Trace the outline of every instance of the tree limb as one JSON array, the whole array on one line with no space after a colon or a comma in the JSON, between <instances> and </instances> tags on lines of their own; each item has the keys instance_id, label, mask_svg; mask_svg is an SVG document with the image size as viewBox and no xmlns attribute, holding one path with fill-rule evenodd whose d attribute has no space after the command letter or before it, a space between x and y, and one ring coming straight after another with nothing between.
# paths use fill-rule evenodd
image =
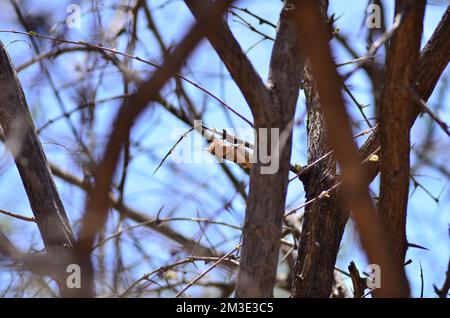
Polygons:
<instances>
[{"instance_id":1,"label":"tree limb","mask_svg":"<svg viewBox=\"0 0 450 318\"><path fill-rule=\"evenodd\" d=\"M407 248L406 225L410 172L410 105L415 104L409 90L415 85L417 65L422 34L425 0L396 0L396 15L401 18L400 24L391 41L387 56L387 65L383 89L381 94L379 126L380 126L381 158L380 172L381 176L380 186L379 213L389 241L393 247L395 260L399 267L403 265Z\"/></svg>"},{"instance_id":2,"label":"tree limb","mask_svg":"<svg viewBox=\"0 0 450 318\"><path fill-rule=\"evenodd\" d=\"M52 257L69 260L69 252L74 245L75 239L63 205L60 198L43 149L35 130L23 91L11 61L2 43L0 43L0 124L3 131L5 144L12 153L29 200L30 205L47 251ZM61 272L56 275L61 278L59 284L62 293L65 294L65 280L60 276L65 274L65 268L60 268Z\"/></svg>"},{"instance_id":3,"label":"tree limb","mask_svg":"<svg viewBox=\"0 0 450 318\"><path fill-rule=\"evenodd\" d=\"M77 253L86 282L78 292L80 296L93 296L93 270L90 255L95 239L97 231L101 229L106 221L108 208L110 204L109 197L110 188L114 175L121 150L125 141L129 139L131 128L134 122L145 109L149 101L156 101L162 88L169 78L175 74L202 39L204 35L212 33L225 10L232 1L218 1L211 5L205 7L205 12L180 43L166 58L164 64L158 68L151 78L139 86L136 92L125 99L115 118L112 132L100 163L95 170L94 175L96 182L86 201L85 213L82 221L79 240L77 244Z\"/></svg>"},{"instance_id":4,"label":"tree limb","mask_svg":"<svg viewBox=\"0 0 450 318\"><path fill-rule=\"evenodd\" d=\"M131 220L137 223L144 223L144 226L181 245L186 252L190 253L195 250L195 256L214 256L215 254L213 250L200 244L194 240L192 240L174 231L167 226L162 224L158 225L154 223L148 223L149 217L143 213L125 204L120 202L118 198L110 195L110 203L113 208ZM92 191L92 186L80 178L65 171L55 164L50 164L53 174L70 184L75 186L87 192Z\"/></svg>"},{"instance_id":5,"label":"tree limb","mask_svg":"<svg viewBox=\"0 0 450 318\"><path fill-rule=\"evenodd\" d=\"M449 259L448 268L446 274L445 280L441 288L439 289L438 287L434 286L434 289L439 298L447 298L448 294L449 296L450 284L450 261Z\"/></svg>"},{"instance_id":6,"label":"tree limb","mask_svg":"<svg viewBox=\"0 0 450 318\"><path fill-rule=\"evenodd\" d=\"M362 241L370 262L378 265L383 269L384 285L380 292L381 296L404 296L408 295L407 281L400 276L401 268L394 265L389 247L383 236L383 232L376 215L376 210L371 199L360 163L360 158L354 143L347 114L340 90L342 84L333 61L328 43L329 37L317 1L305 1L297 2L297 21L302 42L310 44L306 47L307 56L311 59L312 72L316 82L318 92L323 108L324 118L329 130L329 138L330 144L334 149L342 170L342 201L348 210L352 210ZM303 280L301 271L296 271L293 290L293 297L297 296L296 280ZM320 250L320 241L316 247Z\"/></svg>"},{"instance_id":7,"label":"tree limb","mask_svg":"<svg viewBox=\"0 0 450 318\"><path fill-rule=\"evenodd\" d=\"M320 201L320 212L309 215L305 212L304 228L309 235L305 235L300 239L299 247L306 246L313 247L318 235L324 236L321 242L326 242L325 248L314 253L299 253L297 262L301 264L303 279L295 282L299 297L329 297L333 277L333 273L329 268L334 265L339 249L340 243L348 217L339 212L340 206L332 193L330 199ZM419 62L416 92L424 101L428 100L432 92L449 61L448 54L450 47L450 6L449 6L437 28L421 53ZM380 138L379 127L376 127L372 133L360 149L360 155L363 161L380 148ZM371 183L379 172L379 161L367 159L363 165L367 176L367 184ZM411 127L420 112L419 107L411 105L411 112L415 114L411 120Z\"/></svg>"},{"instance_id":8,"label":"tree limb","mask_svg":"<svg viewBox=\"0 0 450 318\"><path fill-rule=\"evenodd\" d=\"M271 59L268 84L270 99L270 116L255 120L255 126L257 133L266 128L270 136L272 128L279 129L280 145L268 135L267 143L258 136L258 151L265 142L267 149L272 149L271 164L278 162L278 169L273 173L266 174L262 172L263 166L260 162L260 153L258 153L258 164L254 164L251 171L249 196L247 203L243 234L243 243L236 289L236 297L272 297L276 274L280 244L281 228L284 213L290 163L292 136L292 124L302 76L303 60L297 53L298 39L293 11L292 1L286 1L281 12ZM286 141L281 141L285 135Z\"/></svg>"},{"instance_id":9,"label":"tree limb","mask_svg":"<svg viewBox=\"0 0 450 318\"><path fill-rule=\"evenodd\" d=\"M219 25L215 33L208 33L207 38L227 68L231 76L241 91L251 110L256 122L263 116L270 117L270 102L268 93L264 83L245 54L226 23L222 18ZM186 4L197 20L200 16L205 8L205 3L211 3L211 1L185 0Z\"/></svg>"},{"instance_id":10,"label":"tree limb","mask_svg":"<svg viewBox=\"0 0 450 318\"><path fill-rule=\"evenodd\" d=\"M449 5L439 24L431 37L421 52L418 64L417 78L415 91L417 95L421 97L423 101L427 102L449 62L448 53L450 50L450 7ZM365 142L361 148L361 157L363 158L380 147L380 132L378 126ZM368 172L368 182L371 183L378 173L379 169L379 162L367 162L366 168ZM409 107L411 114L409 123L411 128L421 112L420 106L415 103L411 103Z\"/></svg>"}]
</instances>

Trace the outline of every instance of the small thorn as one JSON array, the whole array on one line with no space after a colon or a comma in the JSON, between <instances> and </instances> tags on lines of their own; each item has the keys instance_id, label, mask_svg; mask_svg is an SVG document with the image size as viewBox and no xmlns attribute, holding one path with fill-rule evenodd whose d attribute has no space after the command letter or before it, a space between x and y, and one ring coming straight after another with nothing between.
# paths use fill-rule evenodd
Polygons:
<instances>
[{"instance_id":1,"label":"small thorn","mask_svg":"<svg viewBox=\"0 0 450 318\"><path fill-rule=\"evenodd\" d=\"M407 246L412 248L416 248L425 250L429 250L429 249L420 245L412 243L408 243Z\"/></svg>"}]
</instances>

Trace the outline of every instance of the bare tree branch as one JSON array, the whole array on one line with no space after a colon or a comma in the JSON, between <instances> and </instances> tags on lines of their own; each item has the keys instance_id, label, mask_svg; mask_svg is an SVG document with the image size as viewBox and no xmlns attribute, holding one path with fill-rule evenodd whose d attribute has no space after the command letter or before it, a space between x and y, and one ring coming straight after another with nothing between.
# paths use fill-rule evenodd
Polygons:
<instances>
[{"instance_id":1,"label":"bare tree branch","mask_svg":"<svg viewBox=\"0 0 450 318\"><path fill-rule=\"evenodd\" d=\"M350 216L356 219L365 245L369 242L369 263L377 262L376 247L387 260L391 251L372 243L375 235L401 249L396 255L404 253L406 240L404 227L394 235L404 236L392 243L378 229L366 225L376 218L359 212L375 210L366 190L379 171L388 150L392 167L403 167L411 149L417 158L411 167L412 196L428 196L438 204L447 198L427 187L445 182L450 175L445 166L445 142L439 129L450 135L449 127L441 116L450 78L440 78L449 61L450 39L449 6L428 4L445 15L418 58L418 24L412 23L411 14L386 24L387 3L380 0L366 0L365 4L374 11L360 10L350 21L327 15L328 0L279 0L269 4L261 1L242 8L229 5L226 17L214 14L213 5L226 5L233 0L196 0L172 1L120 0L83 7L90 33L73 35L72 22L79 24L75 13L66 18L43 10L30 10L31 3L9 0L4 12L12 17L0 33L9 38L8 51L28 44L29 50L11 58L26 61L11 72L21 71L33 94L29 112L19 112L6 135L0 117L0 139L10 151L0 154L0 173L6 195L0 208L0 223L4 220L11 238L0 231L0 297L71 297L78 296L123 297L207 296L268 297L291 291L292 297L353 297L353 288L357 297L406 296L401 256L381 266L381 296L374 287L364 294L367 283L354 266L349 273L336 267L338 252L346 259L354 235L353 226L346 227ZM28 132L30 111L37 126L35 136L44 136L56 164L49 164L52 174L62 180L65 202L78 208L70 215L83 237L56 253L43 249L34 207L30 216L21 213L24 200L15 200L14 159L33 183L40 182L27 162L20 159ZM391 225L404 226L407 185L405 170L399 169L401 192L385 181L389 206L401 211ZM172 21L163 18L178 9L197 20L198 32L194 35L181 20ZM369 128L356 136L370 136L359 152L349 138L349 128L363 131L364 119ZM237 87L254 118L248 119L233 107ZM416 145L408 150L406 134L420 114L424 119L419 132L410 131ZM298 28L296 9L316 4L316 13L302 9L303 24L314 25L312 31ZM253 128L255 140L231 129L241 120ZM270 58L267 77L251 59L258 50L258 59ZM291 162L291 151L303 152L307 141L307 163ZM335 36L347 52L336 52L332 64L329 46ZM174 116L190 129L171 149L179 123ZM448 273L442 284L434 286L437 296L448 297ZM203 36L212 45L200 47L194 60L186 59ZM180 22L181 42L175 44L169 26ZM346 83L351 74L368 75L371 82ZM68 262L81 265L81 277L66 272ZM27 105L19 86L18 98L3 90L0 94ZM34 201L47 200L49 188L43 185ZM228 162L208 166L209 153ZM424 166L443 176L444 180L423 173ZM389 118L381 126L380 107L390 104L381 115ZM298 197L299 182L304 186L305 201ZM437 84L441 88L432 101L427 101ZM307 108L297 100L303 89ZM82 289L63 289L80 281ZM202 165L180 164L181 154L183 163L202 160ZM380 202L376 191L369 193L373 201ZM213 121L194 126L194 119ZM346 37L338 29L353 28ZM424 248L418 244L406 243L407 248ZM292 143L293 130L302 139ZM348 113L341 111L349 96ZM29 152L26 156L39 159L39 153ZM384 176L397 170L384 167ZM413 0L395 0L413 6ZM223 254L240 245L229 257ZM423 275L413 275L412 279L420 282ZM395 133L396 140L381 139ZM352 231L344 241L344 228ZM396 127L392 117L402 117ZM366 44L366 55L357 51ZM376 102L361 104L359 98ZM157 166L157 179L150 176ZM336 70L346 72L340 79ZM295 116L296 103L300 112Z\"/></svg>"},{"instance_id":2,"label":"bare tree branch","mask_svg":"<svg viewBox=\"0 0 450 318\"><path fill-rule=\"evenodd\" d=\"M441 298L447 298L449 294L450 286L450 261L449 259L448 267L445 278L445 280L441 288L440 289L435 286L434 285L434 289L437 295Z\"/></svg>"},{"instance_id":3,"label":"bare tree branch","mask_svg":"<svg viewBox=\"0 0 450 318\"><path fill-rule=\"evenodd\" d=\"M135 209L125 204L120 202L118 198L110 195L110 203L113 208L131 220L137 223L142 223L146 227L156 232L181 245L187 253L192 253L195 249L195 255L200 256L211 256L215 255L214 251L211 249L174 231L164 224L149 223L149 217L142 212ZM71 174L54 164L50 164L53 174L70 184L75 186L87 192L92 191L92 186L80 178Z\"/></svg>"},{"instance_id":4,"label":"bare tree branch","mask_svg":"<svg viewBox=\"0 0 450 318\"><path fill-rule=\"evenodd\" d=\"M92 283L93 270L90 258L90 253L93 246L97 231L102 228L106 220L109 203L109 191L121 150L124 142L129 139L131 127L136 119L146 108L148 102L156 100L159 96L159 91L170 77L177 72L186 59L202 39L204 34L211 33L225 10L232 1L217 1L213 5L205 6L205 11L197 22L172 53L168 55L164 63L149 80L142 84L135 93L126 98L118 113L114 122L112 133L109 139L102 159L94 174L96 182L93 190L89 193L86 205L85 214L82 221L79 240L77 244L77 252L81 262L84 273L85 283L79 291L80 295L93 296Z\"/></svg>"},{"instance_id":5,"label":"bare tree branch","mask_svg":"<svg viewBox=\"0 0 450 318\"><path fill-rule=\"evenodd\" d=\"M63 205L60 198L44 152L35 130L23 91L11 61L4 46L0 43L0 123L5 138L4 142L12 153L30 203L31 208L43 240L47 253L53 257L69 261L68 254L75 242L74 236ZM61 292L66 293L65 280L61 277L65 272L65 268L60 268L56 276L60 277L60 285Z\"/></svg>"},{"instance_id":6,"label":"bare tree branch","mask_svg":"<svg viewBox=\"0 0 450 318\"><path fill-rule=\"evenodd\" d=\"M311 251L299 253L297 263L303 279L297 281L296 293L300 297L328 297L330 292L333 278L330 267L334 265L339 249L340 243L348 217L340 212L340 206L333 194L329 199L320 201L315 211L321 212L311 214L305 213L304 222L304 228L309 235L303 235L298 246L304 251L309 245ZM425 102L429 98L432 92L449 61L448 54L450 47L450 5L438 26L420 55L416 92ZM367 176L367 184L371 183L378 173L379 169L379 160L364 160L380 149L380 138L379 127L375 127L372 133L360 149L360 154ZM411 126L421 111L418 106L410 105L411 109L415 116L411 117ZM323 183L331 182L331 186L336 182L327 178L318 178ZM314 247L315 242L323 243L321 250ZM317 181L317 176L309 179ZM321 171L330 171L322 167ZM331 189L329 185L324 190ZM305 75L307 80L308 76L306 71ZM306 89L304 93L308 96Z\"/></svg>"},{"instance_id":7,"label":"bare tree branch","mask_svg":"<svg viewBox=\"0 0 450 318\"><path fill-rule=\"evenodd\" d=\"M366 281L365 279L361 277L358 269L353 261L351 261L349 266L348 267L352 282L354 291L353 290L354 298L359 298L363 297L365 289L367 288Z\"/></svg>"},{"instance_id":8,"label":"bare tree branch","mask_svg":"<svg viewBox=\"0 0 450 318\"><path fill-rule=\"evenodd\" d=\"M281 14L271 58L268 87L266 87L235 39L225 22L221 22L218 32L208 35L208 39L225 65L238 86L252 111L255 121L255 130L276 128L283 134L287 136L284 146L278 145L280 150L278 171L273 174L261 174L261 164L252 165L249 195L247 204L243 235L243 242L239 273L237 278L236 297L272 297L279 253L282 219L284 211L288 180L289 164L292 140L292 124L302 76L302 59L296 53L297 39L292 10L292 1L285 1L284 7ZM199 14L200 7L196 1L184 0L196 18ZM268 139L266 148L271 149L275 141Z\"/></svg>"},{"instance_id":9,"label":"bare tree branch","mask_svg":"<svg viewBox=\"0 0 450 318\"><path fill-rule=\"evenodd\" d=\"M252 112L255 121L257 121L263 116L270 116L270 101L268 92L262 80L245 54L226 23L222 18L216 32L207 34L208 40L214 48L244 96ZM204 5L212 1L184 0L187 5L197 20L208 6Z\"/></svg>"},{"instance_id":10,"label":"bare tree branch","mask_svg":"<svg viewBox=\"0 0 450 318\"><path fill-rule=\"evenodd\" d=\"M264 120L256 120L256 129L267 128L270 134L270 128L279 129L280 140L286 135L285 145L277 144L268 136L267 148L272 150L272 163L279 161L278 170L273 174L263 174L260 164L253 165L250 177L250 183L249 198L247 202L243 236L243 244L236 289L236 297L272 297L275 282L280 243L281 227L284 212L288 181L288 174L290 167L290 161L292 138L292 124L302 76L303 61L296 51L298 45L292 1L286 1L281 13L271 59L268 86L271 99L270 111L270 117L263 116ZM263 141L258 139L258 151ZM275 157L279 152L279 158Z\"/></svg>"},{"instance_id":11,"label":"bare tree branch","mask_svg":"<svg viewBox=\"0 0 450 318\"><path fill-rule=\"evenodd\" d=\"M338 249L347 218L343 213L334 190L330 195L319 200L313 200L326 191L335 188L336 181L334 177L336 172L335 158L331 149L328 134L328 126L324 118L323 110L317 89L317 84L311 69L311 58L307 57L305 67L304 89L308 117L307 124L308 168L302 178L307 202L313 202L305 207L304 218L295 270L293 285L293 297L329 297L333 280L333 273L337 255L332 252ZM321 1L321 16L325 22L328 5L328 1ZM325 286L330 288L314 288L314 286ZM335 233L339 236L329 236Z\"/></svg>"},{"instance_id":12,"label":"bare tree branch","mask_svg":"<svg viewBox=\"0 0 450 318\"><path fill-rule=\"evenodd\" d=\"M399 267L403 265L407 248L406 225L406 219L409 189L410 169L410 105L415 103L409 91L415 84L418 59L422 34L423 21L425 6L425 0L396 0L396 16L401 19L399 26L392 38L387 57L387 66L380 104L380 116L379 120L381 145L381 162L380 171L381 177L380 186L379 213L389 241L394 248L395 260Z\"/></svg>"},{"instance_id":13,"label":"bare tree branch","mask_svg":"<svg viewBox=\"0 0 450 318\"><path fill-rule=\"evenodd\" d=\"M306 47L307 54L311 60L312 72L316 81L317 89L323 108L324 117L329 129L329 138L330 144L334 149L342 170L343 196L343 202L347 208L352 210L363 244L371 263L378 264L383 269L384 285L380 292L381 296L408 296L408 286L405 278L401 276L401 269L394 265L389 247L384 238L382 229L376 215L376 211L368 191L363 172L360 165L360 158L354 143L344 103L340 92L341 80L336 70L336 66L333 62L330 49L328 45L328 34L317 3L312 0L297 2L297 21L302 42L310 44ZM297 280L302 280L301 272L296 272ZM293 296L296 296L296 287L294 282Z\"/></svg>"},{"instance_id":14,"label":"bare tree branch","mask_svg":"<svg viewBox=\"0 0 450 318\"><path fill-rule=\"evenodd\" d=\"M446 11L436 29L424 48L421 52L418 64L418 70L415 90L417 95L421 97L423 101L427 102L449 62L448 53L450 49L450 6L448 6ZM380 136L379 127L376 128L361 148L361 157L363 158L375 150L380 147ZM379 169L379 162L369 162L366 166L368 173L368 182L370 182L377 176ZM416 103L412 103L409 107L411 114L409 118L411 128L422 109Z\"/></svg>"}]
</instances>

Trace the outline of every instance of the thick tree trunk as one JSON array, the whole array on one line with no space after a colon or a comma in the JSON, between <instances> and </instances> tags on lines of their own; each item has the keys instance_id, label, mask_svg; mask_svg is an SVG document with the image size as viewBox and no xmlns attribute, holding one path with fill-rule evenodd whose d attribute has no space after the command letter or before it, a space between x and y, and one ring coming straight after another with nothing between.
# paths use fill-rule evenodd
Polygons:
<instances>
[{"instance_id":1,"label":"thick tree trunk","mask_svg":"<svg viewBox=\"0 0 450 318\"><path fill-rule=\"evenodd\" d=\"M55 275L63 295L67 293L64 276L66 263L70 261L71 253L75 240L66 214L51 173L50 168L40 142L34 128L25 97L10 59L3 45L0 42L0 124L3 131L5 144L11 151L28 197L29 202L50 260L57 262L62 266L56 266L60 269Z\"/></svg>"},{"instance_id":2,"label":"thick tree trunk","mask_svg":"<svg viewBox=\"0 0 450 318\"><path fill-rule=\"evenodd\" d=\"M340 208L338 197L335 191L328 196L316 201L305 207L302 229L292 288L292 297L318 297L322 298L330 296L335 263L344 228L348 218ZM305 64L304 89L307 111L307 130L308 164L313 163L331 150L328 139L328 130L323 115L323 111L319 98L315 82L311 72L311 65L308 57ZM336 163L333 154L312 167L303 178L306 202L320 195L322 191L326 191L335 185ZM322 1L321 6L322 17L326 20L327 14L328 1ZM329 286L329 288L315 288L315 286Z\"/></svg>"},{"instance_id":3,"label":"thick tree trunk","mask_svg":"<svg viewBox=\"0 0 450 318\"><path fill-rule=\"evenodd\" d=\"M272 128L279 129L280 143L279 148L275 150L280 155L275 158L272 151L272 164L279 161L279 168L273 173L264 174L261 169L268 168L259 162L252 167L250 177L250 187L243 233L243 243L236 289L236 297L272 297L277 268L281 235L282 218L284 213L290 163L292 136L292 127L302 74L303 59L297 54L298 40L293 12L293 0L285 0L277 30L277 34L272 53L267 87L255 70L224 21L223 20L216 33L208 35L208 39L225 65L244 96L253 114L257 134L263 129L267 129L267 143L258 141L258 148L263 144L269 149L276 145L270 138ZM200 1L184 0L197 19L201 11Z\"/></svg>"},{"instance_id":4,"label":"thick tree trunk","mask_svg":"<svg viewBox=\"0 0 450 318\"><path fill-rule=\"evenodd\" d=\"M342 213L338 213L339 205L332 195L332 202L322 200L318 202L315 208L310 208L321 213L309 213L305 210L305 217L301 239L299 243L300 252L296 263L295 274L303 279L294 279L292 287L292 297L329 297L333 277L331 267L334 268L334 263L330 265L336 259L347 219ZM418 63L419 67L416 92L423 100L427 101L449 61L448 54L450 47L450 5L440 23L422 52ZM376 128L361 148L360 152L362 161L380 148L380 130ZM379 161L368 161L364 164L369 184L375 178L379 171ZM304 253L302 249L313 250L315 239L322 237L326 238L328 250L326 254L320 251ZM410 110L412 114L409 125L412 126L415 120L420 113L420 108L412 103ZM320 168L316 172L320 174ZM309 77L306 72L305 77ZM310 279L309 275L314 275Z\"/></svg>"},{"instance_id":5,"label":"thick tree trunk","mask_svg":"<svg viewBox=\"0 0 450 318\"><path fill-rule=\"evenodd\" d=\"M271 164L278 162L279 169L272 174L265 174L261 171L263 164L255 164L251 171L249 196L247 204L243 235L243 245L236 290L236 297L272 297L275 283L281 236L281 227L284 214L290 164L293 122L302 74L303 61L296 53L298 40L291 1L285 1L277 29L277 34L272 52L268 85L268 90L271 102L265 108L265 116L255 116L255 126L257 133L262 128L267 130L269 137L273 128L278 129L280 145L274 150L280 154L278 159L273 151ZM275 140L269 140L267 148L271 150ZM258 139L258 150L265 142Z\"/></svg>"},{"instance_id":6,"label":"thick tree trunk","mask_svg":"<svg viewBox=\"0 0 450 318\"><path fill-rule=\"evenodd\" d=\"M336 190L328 196L307 205L305 209L296 265L292 291L292 297L329 297L333 280L333 274L337 253L348 217L341 210ZM321 106L314 81L312 77L309 60L305 64L304 93L305 91L307 109L308 163L314 162L330 151L329 143L327 138L328 130L325 123ZM302 178L304 185L307 201L319 196L322 192L328 190L335 185L336 164L334 156L329 156L316 165ZM314 286L331 286L328 288L310 288Z\"/></svg>"},{"instance_id":7,"label":"thick tree trunk","mask_svg":"<svg viewBox=\"0 0 450 318\"><path fill-rule=\"evenodd\" d=\"M406 225L408 197L409 193L410 163L410 116L409 105L413 104L412 92L414 88L416 79L423 19L425 7L425 0L397 0L396 5L396 14L401 14L402 20L396 32L392 38L390 47L387 56L387 66L383 91L381 96L379 120L381 140L381 153L379 213L389 240L393 246L395 260L399 265L403 266L407 248Z\"/></svg>"}]
</instances>

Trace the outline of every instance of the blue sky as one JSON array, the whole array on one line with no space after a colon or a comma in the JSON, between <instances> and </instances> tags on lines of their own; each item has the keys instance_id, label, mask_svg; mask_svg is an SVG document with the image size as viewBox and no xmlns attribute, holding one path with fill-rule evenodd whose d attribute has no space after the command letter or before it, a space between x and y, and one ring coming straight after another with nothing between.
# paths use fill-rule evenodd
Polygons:
<instances>
[{"instance_id":1,"label":"blue sky","mask_svg":"<svg viewBox=\"0 0 450 318\"><path fill-rule=\"evenodd\" d=\"M167 162L153 177L153 171L175 142L170 132L184 125L159 106L155 106L145 113L136 124L132 136L146 136L142 146L149 148L151 152L139 152L132 162L125 198L126 203L153 217L160 207L164 206L163 214L209 217L234 195L229 183L217 165L190 164L178 167L183 173L174 172L174 166ZM425 296L434 296L432 284L442 285L450 253L450 241L448 235L450 202L448 180L431 168L422 168L417 179L435 196L440 196L439 205L422 189L411 192L408 213L408 238L411 242L428 247L429 251L414 249L408 251L407 258L414 262L406 268L413 295L420 296L420 263L424 270ZM205 40L197 49L182 72L224 100L246 118L251 118L251 114L242 96L209 44ZM46 82L40 76L39 66L35 65L18 74L38 128L49 119L59 115L60 111ZM366 50L363 14L367 1L354 1L336 0L331 2L328 14L335 13L338 18L337 26L362 56ZM148 1L153 10L156 23L162 32L167 45L176 44L187 31L193 19L182 1L172 1L160 8L163 1ZM48 157L69 171L81 175L72 158L76 145L64 121L59 121L42 132L41 137ZM65 9L69 3L80 3L83 12L81 29L72 29L65 35L69 39L96 43L93 14L89 13L90 1L53 1L44 7L40 1L29 0L25 10L29 12L54 12L51 25L66 17ZM0 170L0 208L31 215L26 197L16 170L10 160L2 155ZM230 16L229 21L231 28L244 50L252 48L246 53L263 79L267 77L272 41L260 41L262 37L245 28ZM76 66L81 67L87 62L81 53L71 53L48 64L58 83L69 83L62 95L68 109L76 108L73 97L78 86ZM244 122L232 114L228 116L220 105L192 86L185 86L195 102L206 107L205 123L210 127L223 128L249 128ZM336 266L345 270L352 259L360 269L364 270L367 264L354 226L351 221L346 230ZM37 248L42 248L37 230L33 225L9 219L0 215L0 226L13 238L14 242L25 249L34 241ZM133 273L136 278L167 262L170 256L169 243L161 237L146 244L147 253L154 256L149 262L136 267ZM19 65L33 56L34 52L28 46L26 36L0 32L0 40L8 46L8 50L15 64ZM84 206L84 193L58 180L57 184L72 222L78 220ZM119 102L111 102L97 107L95 130L101 139L95 149L99 155ZM246 8L274 23L278 20L281 2L277 0L248 0L238 2L238 6ZM445 10L445 1L431 1L427 8L424 29L423 44L428 40ZM349 84L359 102L374 105L368 80L361 71L351 78ZM136 54L154 62L162 61L155 39L146 31L139 34L141 39ZM222 236L233 239L217 248L222 251L232 249L239 239L239 232L211 226L206 233L207 238L216 243L222 242ZM305 122L295 128L293 155L291 162L304 164L306 160ZM440 83L428 103L432 108L442 106L441 118L448 123L450 119L448 87L443 95L435 94L443 89ZM111 72L99 91L97 99L123 94L117 73ZM233 213L219 212L217 219L238 225L242 225L245 203L238 197L232 204ZM436 160L448 168L449 141L441 131L436 131ZM20 29L10 7L2 2L0 16L0 30ZM288 207L295 207L304 202L303 186L297 181L290 185L288 195ZM429 118L423 115L416 123L412 131L412 144L421 144ZM198 235L199 231L197 224L179 222L170 225L187 235ZM139 258L130 238L124 238L127 262L131 264ZM337 43L332 41L334 54L338 63L352 59ZM104 1L105 6L102 11L102 22L108 27L114 12L106 8L108 1ZM274 29L249 18L264 33L274 36ZM388 10L387 23L391 25L394 0L386 0L385 5ZM301 93L296 114L299 119L305 112L304 97ZM132 61L133 67L147 75L150 69L138 61ZM8 278L8 274L0 270L0 290ZM229 165L244 182L248 178L235 166ZM349 101L348 110L355 118L362 119ZM148 233L141 229L137 234L140 239L146 240ZM119 50L125 50L124 41L115 44ZM361 120L361 130L355 129L355 133L368 128ZM373 106L367 108L367 114L373 117ZM211 275L228 275L218 270ZM339 69L344 73L352 66ZM168 84L165 93L174 87ZM191 294L195 296L198 290L192 289ZM112 224L118 215L112 214ZM376 191L376 180L371 188ZM146 23L142 18L140 23L143 27ZM53 43L47 43L46 52ZM223 73L224 80L217 79ZM448 68L444 76L449 76Z\"/></svg>"}]
</instances>

